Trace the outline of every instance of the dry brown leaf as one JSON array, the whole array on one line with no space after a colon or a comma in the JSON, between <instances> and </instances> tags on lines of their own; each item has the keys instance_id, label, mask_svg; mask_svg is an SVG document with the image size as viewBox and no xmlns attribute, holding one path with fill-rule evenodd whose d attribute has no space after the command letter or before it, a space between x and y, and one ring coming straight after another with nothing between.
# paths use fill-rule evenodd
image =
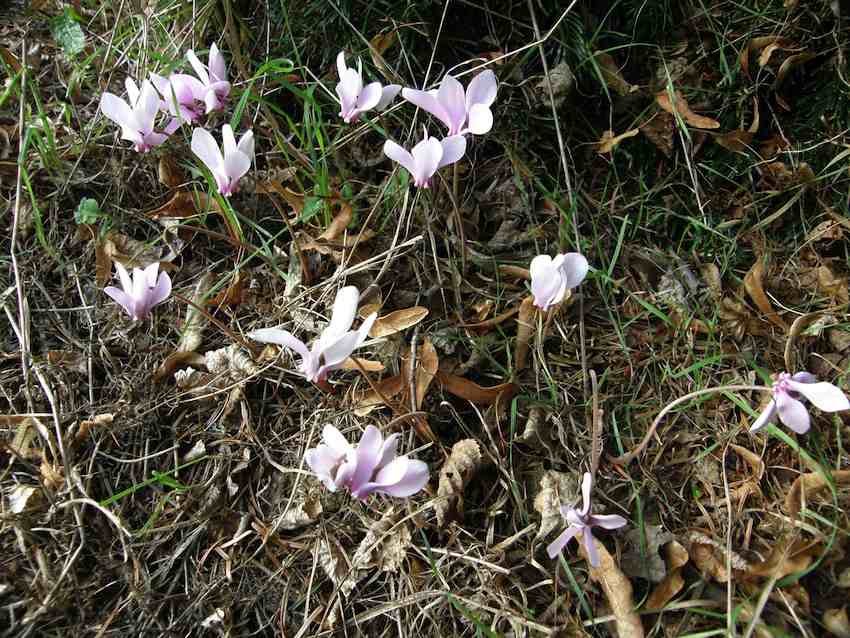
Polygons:
<instances>
[{"instance_id":1,"label":"dry brown leaf","mask_svg":"<svg viewBox=\"0 0 850 638\"><path fill-rule=\"evenodd\" d=\"M667 568L668 573L664 580L655 587L646 602L645 607L649 609L662 609L679 593L684 586L685 582L681 572L689 560L688 552L678 541L674 540L666 545Z\"/></svg>"},{"instance_id":2,"label":"dry brown leaf","mask_svg":"<svg viewBox=\"0 0 850 638\"><path fill-rule=\"evenodd\" d=\"M366 534L352 557L352 563L355 570L377 569L383 572L396 573L402 566L412 539L410 528L406 521L399 523L400 513L391 506L388 511L377 521L371 524Z\"/></svg>"},{"instance_id":3,"label":"dry brown leaf","mask_svg":"<svg viewBox=\"0 0 850 638\"><path fill-rule=\"evenodd\" d=\"M359 417L364 417L379 407L385 405L384 398L388 399L392 399L403 391L406 385L404 375L400 374L387 378L383 379L375 384L378 392L371 388L356 404L353 411Z\"/></svg>"},{"instance_id":4,"label":"dry brown leaf","mask_svg":"<svg viewBox=\"0 0 850 638\"><path fill-rule=\"evenodd\" d=\"M530 342L535 330L535 325L536 309L534 305L534 300L532 296L526 296L521 303L517 320L517 337L515 351L515 371L518 372L524 369L528 361L528 357L530 350Z\"/></svg>"},{"instance_id":5,"label":"dry brown leaf","mask_svg":"<svg viewBox=\"0 0 850 638\"><path fill-rule=\"evenodd\" d=\"M763 561L751 564L744 574L747 578L760 577L768 577L778 579L807 569L817 555L821 548L820 543L799 539L790 543L784 542L773 543L773 548L769 556Z\"/></svg>"},{"instance_id":6,"label":"dry brown leaf","mask_svg":"<svg viewBox=\"0 0 850 638\"><path fill-rule=\"evenodd\" d=\"M402 331L417 324L425 318L429 312L427 308L419 306L409 308L395 311L381 317L377 318L369 332L369 336L375 338L385 337Z\"/></svg>"},{"instance_id":7,"label":"dry brown leaf","mask_svg":"<svg viewBox=\"0 0 850 638\"><path fill-rule=\"evenodd\" d=\"M816 57L815 54L808 52L803 52L790 56L785 59L777 72L776 80L774 85L775 87L781 85L789 72L796 66L798 66Z\"/></svg>"},{"instance_id":8,"label":"dry brown leaf","mask_svg":"<svg viewBox=\"0 0 850 638\"><path fill-rule=\"evenodd\" d=\"M157 383L170 376L180 367L187 366L199 367L205 365L205 361L204 356L193 351L187 351L185 352L175 352L168 356L155 372L153 376L153 381Z\"/></svg>"},{"instance_id":9,"label":"dry brown leaf","mask_svg":"<svg viewBox=\"0 0 850 638\"><path fill-rule=\"evenodd\" d=\"M349 357L340 365L340 369L345 370L360 370L361 367L368 372L382 372L385 370L385 366L381 362L360 358L355 358Z\"/></svg>"},{"instance_id":10,"label":"dry brown leaf","mask_svg":"<svg viewBox=\"0 0 850 638\"><path fill-rule=\"evenodd\" d=\"M397 40L397 33L395 29L383 34L378 34L371 39L369 45L370 55L375 66L387 80L393 80L393 75L385 61L383 55Z\"/></svg>"},{"instance_id":11,"label":"dry brown leaf","mask_svg":"<svg viewBox=\"0 0 850 638\"><path fill-rule=\"evenodd\" d=\"M614 617L617 634L619 638L642 638L645 634L639 615L635 610L632 584L619 568L605 546L597 539L593 539L599 556L599 567L589 566L589 572L590 578L599 584L603 590ZM583 541L579 545L580 553L587 559Z\"/></svg>"},{"instance_id":12,"label":"dry brown leaf","mask_svg":"<svg viewBox=\"0 0 850 638\"><path fill-rule=\"evenodd\" d=\"M616 146L625 139L633 137L640 133L640 128L635 128L615 136L613 131L609 130L604 131L601 139L597 144L599 153L611 153Z\"/></svg>"},{"instance_id":13,"label":"dry brown leaf","mask_svg":"<svg viewBox=\"0 0 850 638\"><path fill-rule=\"evenodd\" d=\"M478 443L473 439L465 439L455 443L448 458L440 470L437 494L434 506L439 527L443 527L448 521L462 517L463 511L463 493L469 481L479 469L482 463L482 455Z\"/></svg>"},{"instance_id":14,"label":"dry brown leaf","mask_svg":"<svg viewBox=\"0 0 850 638\"><path fill-rule=\"evenodd\" d=\"M289 531L302 528L315 522L322 513L323 509L320 499L316 495L305 492L296 497L290 506L277 520L275 526L280 529Z\"/></svg>"},{"instance_id":15,"label":"dry brown leaf","mask_svg":"<svg viewBox=\"0 0 850 638\"><path fill-rule=\"evenodd\" d=\"M785 499L785 508L788 515L792 520L796 520L803 506L803 498L810 500L819 493L829 488L829 483L824 475L818 471L799 476L792 485ZM850 470L831 471L831 476L836 485L843 486L850 485Z\"/></svg>"},{"instance_id":16,"label":"dry brown leaf","mask_svg":"<svg viewBox=\"0 0 850 638\"><path fill-rule=\"evenodd\" d=\"M762 50L771 45L781 44L781 48L788 48L792 47L791 41L781 36L773 35L768 36L760 36L751 39L746 47L742 51L740 57L740 65L745 74L749 75L749 57L751 53L755 53Z\"/></svg>"},{"instance_id":17,"label":"dry brown leaf","mask_svg":"<svg viewBox=\"0 0 850 638\"><path fill-rule=\"evenodd\" d=\"M334 200L340 205L340 211L332 220L328 227L318 238L320 240L333 241L338 239L343 236L345 230L350 223L353 217L353 212L351 207L340 200Z\"/></svg>"},{"instance_id":18,"label":"dry brown leaf","mask_svg":"<svg viewBox=\"0 0 850 638\"><path fill-rule=\"evenodd\" d=\"M785 323L773 309L769 299L766 294L763 287L763 280L765 272L765 263L763 259L759 257L755 262L744 278L744 285L747 292L760 311L773 324L787 332L788 327Z\"/></svg>"},{"instance_id":19,"label":"dry brown leaf","mask_svg":"<svg viewBox=\"0 0 850 638\"><path fill-rule=\"evenodd\" d=\"M419 410L435 377L439 367L439 359L436 351L430 339L426 337L417 351L415 381L415 409Z\"/></svg>"},{"instance_id":20,"label":"dry brown leaf","mask_svg":"<svg viewBox=\"0 0 850 638\"><path fill-rule=\"evenodd\" d=\"M604 80L609 88L621 96L625 96L637 90L638 87L630 84L624 79L616 62L612 56L604 52L596 52L595 57Z\"/></svg>"},{"instance_id":21,"label":"dry brown leaf","mask_svg":"<svg viewBox=\"0 0 850 638\"><path fill-rule=\"evenodd\" d=\"M54 493L65 484L64 466L48 462L47 458L43 458L40 467L41 483L48 491Z\"/></svg>"},{"instance_id":22,"label":"dry brown leaf","mask_svg":"<svg viewBox=\"0 0 850 638\"><path fill-rule=\"evenodd\" d=\"M534 501L534 508L541 516L541 521L536 536L536 540L541 540L554 530L563 528L565 524L560 508L562 504L577 502L579 493L579 478L575 475L550 470L545 472L540 481L540 487Z\"/></svg>"},{"instance_id":23,"label":"dry brown leaf","mask_svg":"<svg viewBox=\"0 0 850 638\"><path fill-rule=\"evenodd\" d=\"M8 445L8 449L22 458L29 458L32 453L30 447L37 434L37 425L34 418L30 416L26 416L17 421L17 426L13 440ZM14 417L7 417L2 420L11 425Z\"/></svg>"},{"instance_id":24,"label":"dry brown leaf","mask_svg":"<svg viewBox=\"0 0 850 638\"><path fill-rule=\"evenodd\" d=\"M96 415L91 419L81 421L79 428L75 436L75 443L78 443L85 439L93 429L111 425L114 420L114 414L110 413L106 413L102 414Z\"/></svg>"},{"instance_id":25,"label":"dry brown leaf","mask_svg":"<svg viewBox=\"0 0 850 638\"><path fill-rule=\"evenodd\" d=\"M729 581L730 576L726 568L726 553L725 544L716 541L700 531L691 531L688 536L688 552L693 563L705 577L713 577L717 582L724 583ZM749 563L734 551L729 556L733 574L746 572L749 568Z\"/></svg>"},{"instance_id":26,"label":"dry brown leaf","mask_svg":"<svg viewBox=\"0 0 850 638\"><path fill-rule=\"evenodd\" d=\"M196 284L191 297L192 304L187 304L186 317L181 328L181 335L175 352L194 352L202 345L203 332L209 322L205 313L201 310L206 304L208 295L215 278L211 272L206 272L201 276Z\"/></svg>"},{"instance_id":27,"label":"dry brown leaf","mask_svg":"<svg viewBox=\"0 0 850 638\"><path fill-rule=\"evenodd\" d=\"M717 144L730 151L735 152L744 152L748 150L755 134L748 131L740 130L735 130L728 133L714 136L714 140Z\"/></svg>"},{"instance_id":28,"label":"dry brown leaf","mask_svg":"<svg viewBox=\"0 0 850 638\"><path fill-rule=\"evenodd\" d=\"M15 514L20 514L36 505L40 499L40 492L37 487L21 485L17 485L8 493L9 509L10 513Z\"/></svg>"},{"instance_id":29,"label":"dry brown leaf","mask_svg":"<svg viewBox=\"0 0 850 638\"><path fill-rule=\"evenodd\" d=\"M250 280L250 276L242 270L237 270L231 277L227 287L211 298L207 299L206 304L217 308L225 306L230 307L237 307L243 303L246 295L246 286Z\"/></svg>"},{"instance_id":30,"label":"dry brown leaf","mask_svg":"<svg viewBox=\"0 0 850 638\"><path fill-rule=\"evenodd\" d=\"M188 181L185 172L179 166L173 156L164 153L160 158L158 166L158 177L160 182L171 189L176 189L180 187Z\"/></svg>"},{"instance_id":31,"label":"dry brown leaf","mask_svg":"<svg viewBox=\"0 0 850 638\"><path fill-rule=\"evenodd\" d=\"M763 477L765 470L765 465L763 460L759 455L754 452L736 444L730 444L730 448L745 460L748 465L752 468L755 478L759 480Z\"/></svg>"},{"instance_id":32,"label":"dry brown leaf","mask_svg":"<svg viewBox=\"0 0 850 638\"><path fill-rule=\"evenodd\" d=\"M675 129L675 118L667 112L661 111L656 114L653 118L640 127L640 131L667 157L672 156L673 146L673 141Z\"/></svg>"},{"instance_id":33,"label":"dry brown leaf","mask_svg":"<svg viewBox=\"0 0 850 638\"><path fill-rule=\"evenodd\" d=\"M12 69L14 73L18 73L23 69L16 55L11 52L7 47L0 47L0 55L6 63Z\"/></svg>"},{"instance_id":34,"label":"dry brown leaf","mask_svg":"<svg viewBox=\"0 0 850 638\"><path fill-rule=\"evenodd\" d=\"M841 608L831 609L824 612L822 620L824 626L830 634L839 638L850 638L850 620L848 617L846 606Z\"/></svg>"},{"instance_id":35,"label":"dry brown leaf","mask_svg":"<svg viewBox=\"0 0 850 638\"><path fill-rule=\"evenodd\" d=\"M354 573L341 550L323 537L315 548L317 562L331 582L335 585L343 596L348 596L365 573Z\"/></svg>"},{"instance_id":36,"label":"dry brown leaf","mask_svg":"<svg viewBox=\"0 0 850 638\"><path fill-rule=\"evenodd\" d=\"M850 300L850 294L848 291L848 280L846 276L836 275L828 265L824 264L818 267L817 272L818 289L822 293L832 298L840 305L846 305Z\"/></svg>"},{"instance_id":37,"label":"dry brown leaf","mask_svg":"<svg viewBox=\"0 0 850 638\"><path fill-rule=\"evenodd\" d=\"M457 376L438 370L436 378L446 391L458 397L476 404L487 405L492 405L501 399L508 400L515 394L518 389L515 383L506 383L490 387L483 387L465 378Z\"/></svg>"},{"instance_id":38,"label":"dry brown leaf","mask_svg":"<svg viewBox=\"0 0 850 638\"><path fill-rule=\"evenodd\" d=\"M666 531L662 525L655 525L647 524L642 529L634 528L625 533L627 548L622 554L620 564L624 573L633 578L643 578L655 583L660 583L667 575L666 565L660 553L663 546L675 539L672 533Z\"/></svg>"},{"instance_id":39,"label":"dry brown leaf","mask_svg":"<svg viewBox=\"0 0 850 638\"><path fill-rule=\"evenodd\" d=\"M149 218L156 220L164 218L182 219L209 212L221 213L222 211L216 199L208 196L205 192L178 191L165 204L146 213Z\"/></svg>"},{"instance_id":40,"label":"dry brown leaf","mask_svg":"<svg viewBox=\"0 0 850 638\"><path fill-rule=\"evenodd\" d=\"M843 225L839 221L833 220L826 220L820 223L811 231L806 235L805 242L834 241L843 239Z\"/></svg>"},{"instance_id":41,"label":"dry brown leaf","mask_svg":"<svg viewBox=\"0 0 850 638\"><path fill-rule=\"evenodd\" d=\"M656 101L663 110L675 116L677 114L689 125L696 128L709 129L716 129L720 127L720 123L714 119L696 114L691 110L687 101L678 90L674 92L674 97L672 102L669 93L665 90L656 94Z\"/></svg>"}]
</instances>

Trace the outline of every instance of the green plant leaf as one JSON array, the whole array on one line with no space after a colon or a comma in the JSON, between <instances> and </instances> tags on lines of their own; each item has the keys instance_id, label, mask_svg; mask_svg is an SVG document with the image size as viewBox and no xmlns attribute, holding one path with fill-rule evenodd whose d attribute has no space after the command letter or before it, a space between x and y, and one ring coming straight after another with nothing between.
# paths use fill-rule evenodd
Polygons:
<instances>
[{"instance_id":1,"label":"green plant leaf","mask_svg":"<svg viewBox=\"0 0 850 638\"><path fill-rule=\"evenodd\" d=\"M66 7L62 14L51 18L50 23L51 32L55 40L68 55L74 56L82 52L85 47L85 36L75 13L70 7Z\"/></svg>"},{"instance_id":2,"label":"green plant leaf","mask_svg":"<svg viewBox=\"0 0 850 638\"><path fill-rule=\"evenodd\" d=\"M98 203L95 199L89 198L83 198L79 203L77 208L74 214L74 218L77 224L96 224L104 215L100 208Z\"/></svg>"}]
</instances>

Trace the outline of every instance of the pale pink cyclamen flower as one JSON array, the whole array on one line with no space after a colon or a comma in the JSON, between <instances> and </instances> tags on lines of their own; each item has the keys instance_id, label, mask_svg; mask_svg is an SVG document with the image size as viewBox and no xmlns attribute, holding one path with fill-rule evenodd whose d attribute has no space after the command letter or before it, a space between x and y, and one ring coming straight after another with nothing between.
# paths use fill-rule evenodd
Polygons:
<instances>
[{"instance_id":1,"label":"pale pink cyclamen flower","mask_svg":"<svg viewBox=\"0 0 850 638\"><path fill-rule=\"evenodd\" d=\"M772 388L772 399L750 428L750 432L755 432L778 419L796 433L804 435L810 428L810 416L801 398L807 399L822 411L833 412L850 409L850 402L845 394L836 386L827 382L817 382L815 376L807 372L798 372L793 375L784 372L779 374Z\"/></svg>"},{"instance_id":2,"label":"pale pink cyclamen flower","mask_svg":"<svg viewBox=\"0 0 850 638\"><path fill-rule=\"evenodd\" d=\"M238 190L238 182L250 169L251 163L254 156L254 142L252 130L247 131L241 138L237 144L232 129L228 123L222 126L223 146L221 150L212 135L207 130L200 128L194 128L191 143L191 150L209 168L215 179L220 193L227 198Z\"/></svg>"},{"instance_id":3,"label":"pale pink cyclamen flower","mask_svg":"<svg viewBox=\"0 0 850 638\"><path fill-rule=\"evenodd\" d=\"M173 74L166 78L155 73L150 73L150 79L162 97L158 107L163 111L170 113L174 119L170 122L169 127L175 130L182 123L198 123L204 115L203 95L205 86L196 78L187 74Z\"/></svg>"},{"instance_id":4,"label":"pale pink cyclamen flower","mask_svg":"<svg viewBox=\"0 0 850 638\"><path fill-rule=\"evenodd\" d=\"M585 473L582 482L582 492L583 504L580 510L562 505L560 509L562 515L570 525L547 547L547 552L550 558L554 558L561 552L571 539L577 535L581 534L590 564L594 567L598 567L599 559L591 529L593 527L600 527L604 529L617 529L626 525L627 521L624 517L617 515L595 515L590 513L591 507L591 494L593 479L591 473Z\"/></svg>"},{"instance_id":5,"label":"pale pink cyclamen flower","mask_svg":"<svg viewBox=\"0 0 850 638\"><path fill-rule=\"evenodd\" d=\"M358 59L358 69L346 67L345 54L341 51L337 57L337 66L340 79L335 89L341 104L341 110L339 114L346 123L357 121L361 114L372 109L382 110L386 108L395 97L401 89L401 85L391 84L383 88L379 82L372 82L364 87L362 72L362 61Z\"/></svg>"},{"instance_id":6,"label":"pale pink cyclamen flower","mask_svg":"<svg viewBox=\"0 0 850 638\"><path fill-rule=\"evenodd\" d=\"M493 123L493 117L490 107L496 98L498 86L495 74L490 70L485 70L474 77L465 92L461 83L449 74L444 77L437 90L425 91L407 88L402 91L403 98L435 116L447 126L449 136L471 133L477 135L485 134L491 130Z\"/></svg>"},{"instance_id":7,"label":"pale pink cyclamen flower","mask_svg":"<svg viewBox=\"0 0 850 638\"><path fill-rule=\"evenodd\" d=\"M142 321L147 318L152 308L167 299L171 292L172 284L169 276L166 272L158 273L159 263L155 262L144 269L134 268L131 280L130 275L121 263L115 262L116 267L123 290L113 286L104 287L104 292L125 309L132 319Z\"/></svg>"},{"instance_id":8,"label":"pale pink cyclamen flower","mask_svg":"<svg viewBox=\"0 0 850 638\"><path fill-rule=\"evenodd\" d=\"M302 341L287 331L274 328L259 329L249 333L249 337L262 343L271 343L287 347L298 353L303 358L297 369L310 381L316 383L322 381L330 371L339 368L352 353L356 349L364 343L377 316L374 312L365 319L359 329L351 330L358 304L359 292L355 286L347 286L338 291L333 307L331 319L329 324L310 348Z\"/></svg>"},{"instance_id":9,"label":"pale pink cyclamen flower","mask_svg":"<svg viewBox=\"0 0 850 638\"><path fill-rule=\"evenodd\" d=\"M305 462L332 493L344 487L349 489L354 497L363 500L375 492L397 497L408 497L420 491L428 482L428 467L424 462L411 459L406 455L397 457L397 448L400 434L396 433L384 439L378 429L371 425L367 426L356 448L347 441L337 428L327 424L323 430L323 443L305 452Z\"/></svg>"},{"instance_id":10,"label":"pale pink cyclamen flower","mask_svg":"<svg viewBox=\"0 0 850 638\"><path fill-rule=\"evenodd\" d=\"M424 139L414 146L410 152L391 140L386 141L383 148L384 154L407 169L414 181L415 186L423 188L429 188L431 179L438 169L456 162L464 155L466 148L466 139L461 135L457 135L440 140L428 136L427 129L424 134Z\"/></svg>"},{"instance_id":11,"label":"pale pink cyclamen flower","mask_svg":"<svg viewBox=\"0 0 850 638\"><path fill-rule=\"evenodd\" d=\"M202 86L201 90L196 94L196 98L205 103L206 113L224 108L230 92L231 86L227 79L227 70L225 60L214 42L210 47L207 67L203 65L192 49L187 51L186 56L198 77Z\"/></svg>"},{"instance_id":12,"label":"pale pink cyclamen flower","mask_svg":"<svg viewBox=\"0 0 850 638\"><path fill-rule=\"evenodd\" d=\"M101 112L109 119L120 126L122 130L122 139L134 142L134 147L137 152L147 152L152 148L161 144L167 139L168 135L154 130L155 121L159 111L160 100L152 84L146 80L142 83L141 91L132 79L128 77L125 81L125 86L128 94L129 102L109 92L103 94L100 101Z\"/></svg>"},{"instance_id":13,"label":"pale pink cyclamen flower","mask_svg":"<svg viewBox=\"0 0 850 638\"><path fill-rule=\"evenodd\" d=\"M534 296L534 304L543 311L547 310L550 306L561 302L567 291L580 285L588 273L589 265L585 257L578 253L557 254L554 259L546 255L539 255L533 259L530 265L531 283L531 289Z\"/></svg>"}]
</instances>

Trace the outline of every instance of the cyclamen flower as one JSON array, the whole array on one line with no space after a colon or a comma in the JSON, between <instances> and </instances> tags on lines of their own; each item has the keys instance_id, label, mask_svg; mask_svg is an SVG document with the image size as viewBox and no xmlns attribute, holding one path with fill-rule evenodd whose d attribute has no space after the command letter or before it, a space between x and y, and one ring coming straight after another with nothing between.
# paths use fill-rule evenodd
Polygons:
<instances>
[{"instance_id":1,"label":"cyclamen flower","mask_svg":"<svg viewBox=\"0 0 850 638\"><path fill-rule=\"evenodd\" d=\"M341 103L340 117L347 123L355 122L363 112L373 109L384 110L401 90L401 85L392 84L382 88L379 82L370 83L364 87L362 73L362 61L358 59L358 70L346 66L344 52L340 52L337 57L337 66L340 80L335 89Z\"/></svg>"},{"instance_id":2,"label":"cyclamen flower","mask_svg":"<svg viewBox=\"0 0 850 638\"><path fill-rule=\"evenodd\" d=\"M534 304L545 312L549 307L562 301L567 291L580 285L588 273L589 265L585 257L578 253L557 254L554 260L547 255L540 255L534 258L530 264L531 282L531 289L534 296Z\"/></svg>"},{"instance_id":3,"label":"cyclamen flower","mask_svg":"<svg viewBox=\"0 0 850 638\"><path fill-rule=\"evenodd\" d=\"M836 386L827 382L817 382L815 376L807 372L799 372L793 375L785 372L779 374L772 388L773 398L750 428L750 432L755 432L778 419L796 433L804 435L810 428L810 416L804 404L800 399L807 399L818 408L826 412L834 412L850 409L850 402L845 394Z\"/></svg>"},{"instance_id":4,"label":"cyclamen flower","mask_svg":"<svg viewBox=\"0 0 850 638\"><path fill-rule=\"evenodd\" d=\"M238 181L249 171L254 154L254 142L252 130L247 131L241 138L237 144L232 129L228 123L222 126L223 154L213 136L203 128L195 128L192 135L191 150L209 169L215 178L219 191L223 196L228 197L238 190Z\"/></svg>"},{"instance_id":5,"label":"cyclamen flower","mask_svg":"<svg viewBox=\"0 0 850 638\"><path fill-rule=\"evenodd\" d=\"M150 73L150 79L162 97L159 108L164 111L169 113L178 120L176 124L172 123L175 129L181 122L198 123L204 115L203 98L205 89L203 84L196 78L187 74L173 74L166 78L155 73Z\"/></svg>"},{"instance_id":6,"label":"cyclamen flower","mask_svg":"<svg viewBox=\"0 0 850 638\"><path fill-rule=\"evenodd\" d=\"M166 134L154 131L154 124L159 111L160 101L152 84L146 80L142 83L141 91L132 79L128 77L125 81L125 86L128 94L129 102L109 92L103 94L100 101L101 112L109 119L120 126L122 130L122 139L134 142L134 147L137 152L147 152L152 148L163 143L167 138Z\"/></svg>"},{"instance_id":7,"label":"cyclamen flower","mask_svg":"<svg viewBox=\"0 0 850 638\"><path fill-rule=\"evenodd\" d=\"M402 91L403 98L435 116L447 126L449 136L471 133L477 135L485 134L491 130L493 123L493 117L490 107L496 98L498 86L495 74L490 70L486 70L473 78L466 90L458 80L447 73L437 90L425 91L407 88Z\"/></svg>"},{"instance_id":8,"label":"cyclamen flower","mask_svg":"<svg viewBox=\"0 0 850 638\"><path fill-rule=\"evenodd\" d=\"M343 488L349 489L354 497L363 500L375 492L397 497L408 497L420 491L428 482L428 468L424 462L411 459L407 456L396 456L400 434L394 434L384 439L378 429L373 426L367 426L356 448L349 444L337 428L327 424L323 430L323 443L305 453L305 462L332 493Z\"/></svg>"},{"instance_id":9,"label":"cyclamen flower","mask_svg":"<svg viewBox=\"0 0 850 638\"><path fill-rule=\"evenodd\" d=\"M617 529L627 524L627 520L623 517L618 515L594 515L590 513L591 505L591 493L593 480L590 472L583 475L582 488L583 505L580 510L562 505L560 509L562 515L570 525L547 548L547 552L550 558L554 558L559 554L572 538L581 533L590 564L594 567L599 567L599 556L596 549L592 532L592 527L600 527L604 529Z\"/></svg>"},{"instance_id":10,"label":"cyclamen flower","mask_svg":"<svg viewBox=\"0 0 850 638\"><path fill-rule=\"evenodd\" d=\"M132 278L122 264L115 262L115 266L118 273L123 290L113 286L107 286L103 291L123 307L133 320L143 321L147 318L152 308L167 299L171 292L172 284L169 275L165 272L157 274L159 266L158 262L153 263L144 269L134 268Z\"/></svg>"},{"instance_id":11,"label":"cyclamen flower","mask_svg":"<svg viewBox=\"0 0 850 638\"><path fill-rule=\"evenodd\" d=\"M210 46L208 66L203 65L192 49L188 50L186 55L201 83L201 88L195 98L205 103L206 113L223 109L230 92L231 86L227 79L227 70L224 58L215 43Z\"/></svg>"},{"instance_id":12,"label":"cyclamen flower","mask_svg":"<svg viewBox=\"0 0 850 638\"><path fill-rule=\"evenodd\" d=\"M430 188L430 180L439 168L456 162L464 155L466 148L466 139L461 135L457 135L440 140L428 136L426 129L423 141L415 145L410 152L391 140L386 141L383 148L384 154L407 169L411 175L417 187Z\"/></svg>"},{"instance_id":13,"label":"cyclamen flower","mask_svg":"<svg viewBox=\"0 0 850 638\"><path fill-rule=\"evenodd\" d=\"M260 329L249 333L249 337L262 343L272 343L292 349L300 355L302 359L297 369L310 381L316 383L326 378L328 372L341 367L347 358L365 341L372 326L377 317L377 313L373 313L366 318L358 330L351 330L358 304L359 292L355 286L341 288L337 294L332 311L330 323L309 349L305 343L287 331L274 328Z\"/></svg>"}]
</instances>

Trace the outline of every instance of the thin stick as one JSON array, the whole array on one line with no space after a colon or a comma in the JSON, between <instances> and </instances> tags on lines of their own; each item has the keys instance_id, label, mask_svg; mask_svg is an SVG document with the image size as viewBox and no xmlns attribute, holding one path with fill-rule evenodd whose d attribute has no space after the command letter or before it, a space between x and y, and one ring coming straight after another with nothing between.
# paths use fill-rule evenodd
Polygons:
<instances>
[{"instance_id":1,"label":"thin stick","mask_svg":"<svg viewBox=\"0 0 850 638\"><path fill-rule=\"evenodd\" d=\"M640 444L631 451L619 457L609 457L609 461L616 465L623 465L628 463L641 454L649 443L662 419L674 408L695 398L719 392L734 391L749 391L772 392L772 387L751 385L727 385L713 388L709 388L693 392L678 398L664 407L653 422Z\"/></svg>"}]
</instances>

